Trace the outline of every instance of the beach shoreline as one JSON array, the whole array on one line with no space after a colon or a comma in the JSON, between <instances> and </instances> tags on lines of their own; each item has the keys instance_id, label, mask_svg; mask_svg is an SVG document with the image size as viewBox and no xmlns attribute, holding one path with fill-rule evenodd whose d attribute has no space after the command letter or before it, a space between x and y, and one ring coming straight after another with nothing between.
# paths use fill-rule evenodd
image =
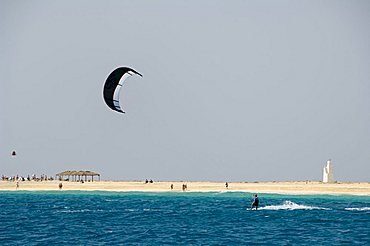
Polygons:
<instances>
[{"instance_id":1,"label":"beach shoreline","mask_svg":"<svg viewBox=\"0 0 370 246\"><path fill-rule=\"evenodd\" d=\"M140 181L98 181L90 182L54 181L44 181L40 182L34 181L26 181L18 182L18 189L15 181L0 181L0 191L13 191L17 190L30 191L48 191L59 190L59 184L62 183L62 190L66 190L71 191L75 190L86 191L106 191L129 192L219 192L236 192L259 193L281 194L304 195L326 194L331 195L357 195L370 196L370 182L360 182L352 183L348 182L342 183L332 183L328 184L320 182L314 181L270 182L229 182L227 189L224 182L200 182L160 181L151 183L147 183ZM187 189L182 189L185 183ZM171 191L171 184L174 186Z\"/></svg>"}]
</instances>

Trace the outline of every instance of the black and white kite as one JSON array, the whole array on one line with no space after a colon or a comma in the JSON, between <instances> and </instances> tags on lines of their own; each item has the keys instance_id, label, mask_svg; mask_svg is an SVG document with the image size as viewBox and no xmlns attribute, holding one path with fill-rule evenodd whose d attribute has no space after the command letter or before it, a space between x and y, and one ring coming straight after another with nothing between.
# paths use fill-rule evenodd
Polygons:
<instances>
[{"instance_id":1,"label":"black and white kite","mask_svg":"<svg viewBox=\"0 0 370 246\"><path fill-rule=\"evenodd\" d=\"M104 85L103 92L103 96L105 101L109 108L116 111L121 113L125 113L122 109L120 105L119 98L120 90L124 83L127 78L135 74L136 74L142 77L142 74L141 74L130 68L126 67L119 67L109 74L109 75Z\"/></svg>"}]
</instances>

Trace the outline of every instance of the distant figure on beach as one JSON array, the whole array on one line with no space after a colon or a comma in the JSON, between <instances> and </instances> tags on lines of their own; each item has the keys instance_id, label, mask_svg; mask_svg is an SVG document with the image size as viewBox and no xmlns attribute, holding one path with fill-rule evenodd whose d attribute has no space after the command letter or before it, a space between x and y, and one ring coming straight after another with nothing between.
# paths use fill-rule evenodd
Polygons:
<instances>
[{"instance_id":1,"label":"distant figure on beach","mask_svg":"<svg viewBox=\"0 0 370 246\"><path fill-rule=\"evenodd\" d=\"M228 182L226 182L225 185L226 189L228 189Z\"/></svg>"},{"instance_id":2,"label":"distant figure on beach","mask_svg":"<svg viewBox=\"0 0 370 246\"><path fill-rule=\"evenodd\" d=\"M146 178L145 183L147 184L149 182Z\"/></svg>"},{"instance_id":3,"label":"distant figure on beach","mask_svg":"<svg viewBox=\"0 0 370 246\"><path fill-rule=\"evenodd\" d=\"M173 190L173 184L171 184L170 188L171 186L171 190Z\"/></svg>"},{"instance_id":4,"label":"distant figure on beach","mask_svg":"<svg viewBox=\"0 0 370 246\"><path fill-rule=\"evenodd\" d=\"M255 206L256 211L258 208L259 200L257 194L255 194L254 197L254 199L252 203L251 208L252 210Z\"/></svg>"},{"instance_id":5,"label":"distant figure on beach","mask_svg":"<svg viewBox=\"0 0 370 246\"><path fill-rule=\"evenodd\" d=\"M59 183L59 189L61 190L63 186L62 183Z\"/></svg>"},{"instance_id":6,"label":"distant figure on beach","mask_svg":"<svg viewBox=\"0 0 370 246\"><path fill-rule=\"evenodd\" d=\"M16 189L20 188L19 187L19 182L17 180L16 185Z\"/></svg>"},{"instance_id":7,"label":"distant figure on beach","mask_svg":"<svg viewBox=\"0 0 370 246\"><path fill-rule=\"evenodd\" d=\"M148 182L153 183L153 180L152 179Z\"/></svg>"}]
</instances>

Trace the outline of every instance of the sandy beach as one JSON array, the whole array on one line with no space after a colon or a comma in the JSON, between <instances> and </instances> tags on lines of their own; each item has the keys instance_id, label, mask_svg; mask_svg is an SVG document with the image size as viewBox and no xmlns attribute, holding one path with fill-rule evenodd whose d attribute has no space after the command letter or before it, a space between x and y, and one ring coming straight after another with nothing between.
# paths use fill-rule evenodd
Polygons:
<instances>
[{"instance_id":1,"label":"sandy beach","mask_svg":"<svg viewBox=\"0 0 370 246\"><path fill-rule=\"evenodd\" d=\"M127 192L131 191L148 192L167 192L171 191L171 184L173 184L173 192L183 192L182 185L187 183L187 190L184 192L208 192L235 191L257 193L295 194L327 194L366 195L370 195L370 183L340 183L326 184L319 182L255 182L251 183L239 182L230 182L228 188L225 187L225 183L221 182L162 182L146 183L139 181L107 181L85 182L86 183L64 181L62 190L78 190L91 191L95 190L104 191L114 191ZM0 181L0 190L17 190L40 191L46 191L59 190L59 185L60 181L41 181L43 182L29 181L19 182L19 188L16 187L16 182L8 181Z\"/></svg>"}]
</instances>

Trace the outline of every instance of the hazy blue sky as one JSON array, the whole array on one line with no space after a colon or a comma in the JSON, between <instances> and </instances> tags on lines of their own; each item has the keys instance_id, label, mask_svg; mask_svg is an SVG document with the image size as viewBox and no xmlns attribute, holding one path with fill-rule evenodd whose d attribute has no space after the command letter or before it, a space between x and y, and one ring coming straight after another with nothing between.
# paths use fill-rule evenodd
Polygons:
<instances>
[{"instance_id":1,"label":"hazy blue sky","mask_svg":"<svg viewBox=\"0 0 370 246\"><path fill-rule=\"evenodd\" d=\"M92 170L101 172L103 179L129 180L151 178L155 180L252 181L261 180L321 180L323 167L327 159L333 159L335 178L340 181L370 181L370 1L280 1L194 0L82 1L0 0L0 175L54 174L66 170ZM102 99L102 89L106 78L112 70L120 66L129 66L144 74L143 78L135 76L128 79L121 93L121 104L127 113L120 114L109 109ZM15 159L10 156L14 148L18 154Z\"/></svg>"}]
</instances>

